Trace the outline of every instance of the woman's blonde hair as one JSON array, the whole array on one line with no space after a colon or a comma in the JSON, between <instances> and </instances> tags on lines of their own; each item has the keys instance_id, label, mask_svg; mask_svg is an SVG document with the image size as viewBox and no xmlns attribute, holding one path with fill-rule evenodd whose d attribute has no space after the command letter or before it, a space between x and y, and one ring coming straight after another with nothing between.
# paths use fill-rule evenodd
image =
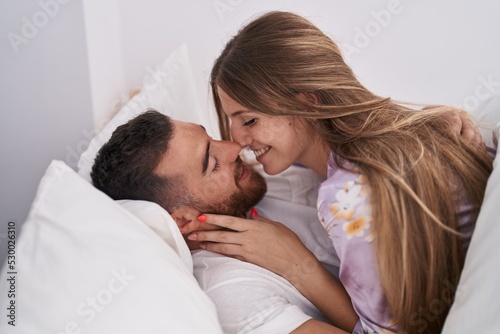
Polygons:
<instances>
[{"instance_id":1,"label":"woman's blonde hair","mask_svg":"<svg viewBox=\"0 0 500 334\"><path fill-rule=\"evenodd\" d=\"M230 139L229 122L221 107L217 86L223 89L231 98L252 111L275 116L294 116L306 119L328 144L342 167L342 158L352 162L369 180L373 212L376 252L381 282L395 323L401 331L435 333L440 331L451 304L463 265L465 256L464 237L465 227L460 226L457 214L460 205L470 205L471 221L475 221L482 201L487 180L492 168L491 159L481 148L473 146L457 134L442 115L450 111L450 107L437 107L415 110L373 94L360 83L342 57L340 50L332 40L305 18L288 12L270 12L251 22L229 41L214 65L211 75L211 87L223 139ZM297 98L299 93L314 97L309 101Z\"/></svg>"}]
</instances>

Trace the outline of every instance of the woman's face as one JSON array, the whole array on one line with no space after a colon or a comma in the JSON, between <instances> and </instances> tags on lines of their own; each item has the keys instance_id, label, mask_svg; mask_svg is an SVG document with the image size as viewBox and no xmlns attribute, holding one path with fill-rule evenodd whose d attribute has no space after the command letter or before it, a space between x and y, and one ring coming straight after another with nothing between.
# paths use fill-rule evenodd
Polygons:
<instances>
[{"instance_id":1,"label":"woman's face","mask_svg":"<svg viewBox=\"0 0 500 334\"><path fill-rule=\"evenodd\" d=\"M308 149L312 142L310 133L308 123L299 119L291 117L271 116L251 111L241 105L228 96L219 86L218 93L224 113L229 117L231 125L231 133L233 140L240 144L241 147L249 147L254 153L257 159L263 166L266 173L274 175L283 171L296 162L306 165L305 161Z\"/></svg>"}]
</instances>

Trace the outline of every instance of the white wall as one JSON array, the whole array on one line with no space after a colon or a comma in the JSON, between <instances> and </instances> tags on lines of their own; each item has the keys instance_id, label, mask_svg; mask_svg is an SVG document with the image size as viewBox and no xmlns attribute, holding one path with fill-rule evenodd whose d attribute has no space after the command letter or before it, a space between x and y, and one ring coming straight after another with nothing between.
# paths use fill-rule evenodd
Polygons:
<instances>
[{"instance_id":1,"label":"white wall","mask_svg":"<svg viewBox=\"0 0 500 334\"><path fill-rule=\"evenodd\" d=\"M500 94L500 2L496 0L467 1L463 0L360 0L354 1L332 0L313 0L309 1L293 0L217 0L180 2L148 0L141 1L121 0L120 7L123 39L122 43L126 85L130 87L139 84L146 73L146 66L157 63L181 42L187 42L190 48L193 64L199 79L201 97L208 109L208 75L214 60L227 40L245 23L258 14L268 10L289 10L306 16L319 26L341 45L354 71L367 87L377 93L410 102L461 105L470 110L474 109L477 101L491 94Z\"/></svg>"},{"instance_id":2,"label":"white wall","mask_svg":"<svg viewBox=\"0 0 500 334\"><path fill-rule=\"evenodd\" d=\"M13 221L19 227L25 220L39 182L49 163L53 159L63 160L75 167L79 150L83 150L87 144L84 134L85 130L92 130L93 126L87 56L86 52L85 33L81 0L75 0L62 4L52 0L41 0L42 4L52 3L43 9L37 1L1 0L0 6L0 261L4 258L6 251L5 232L8 221Z\"/></svg>"},{"instance_id":3,"label":"white wall","mask_svg":"<svg viewBox=\"0 0 500 334\"><path fill-rule=\"evenodd\" d=\"M50 160L59 158L74 167L78 156L85 148L96 127L100 127L113 111L117 100L131 88L139 86L152 69L183 42L188 44L198 84L200 98L208 111L210 107L207 82L212 63L227 40L246 22L256 15L268 10L290 10L308 17L342 45L354 70L366 86L378 94L412 102L461 105L472 110L478 101L492 94L500 94L500 2L496 0L463 1L459 0L360 0L354 1L332 0L273 0L196 0L190 1L136 0L64 0L1 0L0 5L0 186L0 234L10 219L20 224L24 221L39 181ZM8 38L11 32L20 36L27 35L26 42L18 45L18 53ZM36 33L22 26L35 20L41 25ZM61 3L56 13L54 7L44 10L39 4ZM4 243L0 243L0 256L4 253Z\"/></svg>"},{"instance_id":4,"label":"white wall","mask_svg":"<svg viewBox=\"0 0 500 334\"><path fill-rule=\"evenodd\" d=\"M95 131L97 131L104 127L111 116L110 113L116 111L120 101L119 97L127 91L126 83L124 79L124 74L126 70L123 63L122 50L122 30L121 19L119 11L119 0L107 0L103 1L83 1L83 14L85 23L86 35L86 43L89 66L90 85L92 100L92 107Z\"/></svg>"}]
</instances>

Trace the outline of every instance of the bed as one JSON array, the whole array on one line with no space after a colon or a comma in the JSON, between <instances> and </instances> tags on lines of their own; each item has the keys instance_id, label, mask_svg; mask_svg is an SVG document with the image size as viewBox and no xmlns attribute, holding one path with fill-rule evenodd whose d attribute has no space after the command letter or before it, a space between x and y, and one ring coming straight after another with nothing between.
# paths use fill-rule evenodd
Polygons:
<instances>
[{"instance_id":1,"label":"bed","mask_svg":"<svg viewBox=\"0 0 500 334\"><path fill-rule=\"evenodd\" d=\"M115 201L93 187L90 181L90 170L97 151L109 138L116 127L151 106L177 119L216 126L214 116L209 117L194 98L194 86L187 45L181 45L158 66L169 73L162 82L144 88L129 101L91 142L87 150L81 155L76 172L61 161L52 161L40 182L36 196L16 244L17 263L14 269L3 266L2 277L13 277L18 291L14 298L9 295L10 284L0 285L0 306L8 316L14 308L15 328L4 319L0 324L0 332L19 333L222 333L214 305L194 279L191 255L170 215L156 204L142 201ZM500 293L500 268L496 262L496 241L500 239L500 207L500 161L497 155L494 164L494 170L489 180L485 198L470 247L454 303L442 333L494 333L500 325L498 316ZM500 111L500 98L493 98L484 102L477 116L490 122L498 122ZM500 122L495 129L484 133L487 144L494 146L494 133L500 134Z\"/></svg>"}]
</instances>

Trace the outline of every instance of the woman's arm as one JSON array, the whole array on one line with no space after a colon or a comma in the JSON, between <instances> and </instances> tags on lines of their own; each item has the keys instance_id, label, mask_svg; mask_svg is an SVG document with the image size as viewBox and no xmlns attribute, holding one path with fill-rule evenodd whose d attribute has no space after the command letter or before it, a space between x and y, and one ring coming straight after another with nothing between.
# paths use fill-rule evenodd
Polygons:
<instances>
[{"instance_id":1,"label":"woman's arm","mask_svg":"<svg viewBox=\"0 0 500 334\"><path fill-rule=\"evenodd\" d=\"M292 332L292 334L345 334L349 332L347 332L330 325L314 319L310 319L304 323Z\"/></svg>"},{"instance_id":2,"label":"woman's arm","mask_svg":"<svg viewBox=\"0 0 500 334\"><path fill-rule=\"evenodd\" d=\"M293 285L337 326L351 332L358 320L349 297L342 285L332 276L324 268L311 251L306 248L295 233L282 224L268 220L260 216L256 216L251 220L228 216L207 214L204 221L233 231L198 231L191 234L189 238L193 240L203 241L200 245L204 249L228 255L263 267L285 278Z\"/></svg>"}]
</instances>

